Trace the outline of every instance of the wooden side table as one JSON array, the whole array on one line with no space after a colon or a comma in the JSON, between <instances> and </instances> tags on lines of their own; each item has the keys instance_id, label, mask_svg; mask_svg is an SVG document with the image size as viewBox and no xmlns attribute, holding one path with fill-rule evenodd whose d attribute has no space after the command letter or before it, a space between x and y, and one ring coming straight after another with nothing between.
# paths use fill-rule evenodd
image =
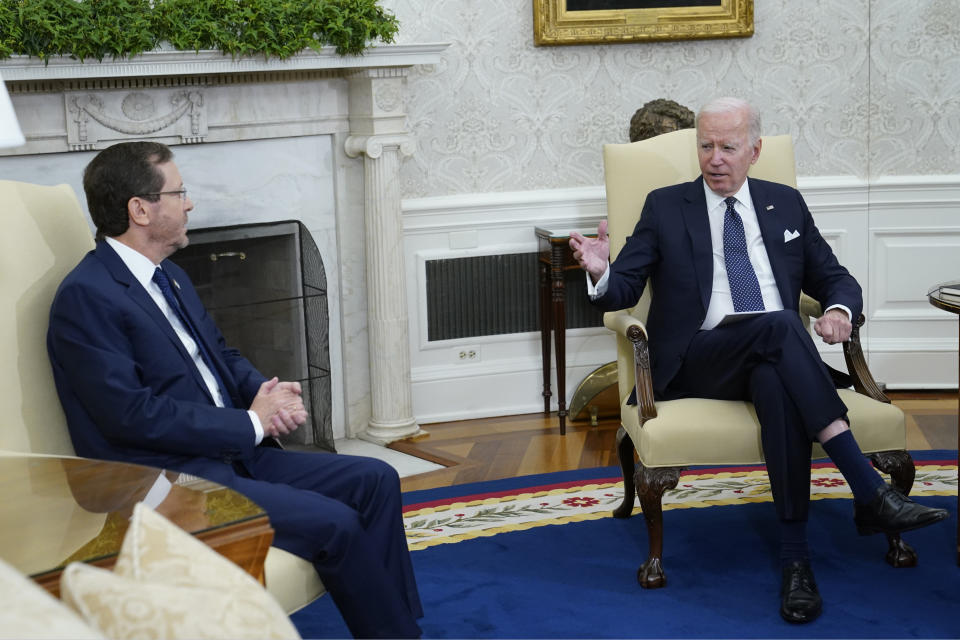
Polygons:
<instances>
[{"instance_id":1,"label":"wooden side table","mask_svg":"<svg viewBox=\"0 0 960 640\"><path fill-rule=\"evenodd\" d=\"M553 330L556 370L558 402L558 416L561 435L565 435L567 413L565 394L565 341L566 293L563 272L580 268L569 246L570 230L557 231L538 227L534 229L538 244L541 343L542 351L544 415L549 415L550 411L551 386L550 371L551 363L550 334ZM595 233L587 231L580 233L589 237L595 237Z\"/></svg>"},{"instance_id":2,"label":"wooden side table","mask_svg":"<svg viewBox=\"0 0 960 640\"><path fill-rule=\"evenodd\" d=\"M928 292L928 299L931 305L949 312L960 315L960 281L953 281L933 286ZM959 567L960 565L960 521L958 521L957 542L957 561ZM958 518L960 518L960 491L958 491ZM958 434L958 450L960 450L960 434ZM960 464L960 455L958 455L958 464Z\"/></svg>"}]
</instances>

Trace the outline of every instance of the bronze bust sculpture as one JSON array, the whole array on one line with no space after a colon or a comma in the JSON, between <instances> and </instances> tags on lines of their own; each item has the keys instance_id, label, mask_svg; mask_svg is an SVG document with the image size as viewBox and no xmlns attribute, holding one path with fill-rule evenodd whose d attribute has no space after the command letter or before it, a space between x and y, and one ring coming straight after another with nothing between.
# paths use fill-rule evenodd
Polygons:
<instances>
[{"instance_id":1,"label":"bronze bust sculpture","mask_svg":"<svg viewBox=\"0 0 960 640\"><path fill-rule=\"evenodd\" d=\"M689 109L672 100L660 98L648 102L635 112L631 119L629 132L630 142L634 142L676 130L694 127L695 114Z\"/></svg>"}]
</instances>

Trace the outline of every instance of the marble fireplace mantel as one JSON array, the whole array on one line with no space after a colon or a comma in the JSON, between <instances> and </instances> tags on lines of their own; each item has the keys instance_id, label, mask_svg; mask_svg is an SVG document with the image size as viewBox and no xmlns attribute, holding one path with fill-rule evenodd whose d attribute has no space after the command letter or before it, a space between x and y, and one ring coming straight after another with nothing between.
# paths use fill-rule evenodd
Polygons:
<instances>
[{"instance_id":1,"label":"marble fireplace mantel","mask_svg":"<svg viewBox=\"0 0 960 640\"><path fill-rule=\"evenodd\" d=\"M159 50L143 53L130 59L95 61L82 61L66 57L51 58L48 64L26 56L16 56L0 61L0 72L6 82L33 80L179 76L198 74L232 74L248 72L281 72L315 70L341 70L382 67L408 67L419 64L436 64L440 55L448 46L448 42L424 44L386 45L372 48L361 56L339 56L331 46L317 51L306 51L285 60L250 57L232 58L217 51L188 52L169 50Z\"/></svg>"},{"instance_id":2,"label":"marble fireplace mantel","mask_svg":"<svg viewBox=\"0 0 960 640\"><path fill-rule=\"evenodd\" d=\"M331 49L303 53L286 60L229 57L216 52L153 51L130 59L95 62L58 58L45 63L22 55L0 61L0 73L5 81L28 143L19 148L0 151L0 177L44 183L71 182L82 198L78 177L92 152L123 140L148 139L176 146L177 161L191 186L199 182L204 205L191 213L191 226L211 226L298 218L306 224L323 253L328 272L337 275L330 288L330 346L335 436L359 436L383 443L420 432L413 415L399 179L400 159L416 150L404 113L407 74L412 66L438 64L447 43L375 46L362 56L339 56ZM244 193L244 186L284 163L303 163L280 178L262 179L262 189ZM213 165L222 178L200 178ZM290 192L306 192L297 200Z\"/></svg>"}]
</instances>

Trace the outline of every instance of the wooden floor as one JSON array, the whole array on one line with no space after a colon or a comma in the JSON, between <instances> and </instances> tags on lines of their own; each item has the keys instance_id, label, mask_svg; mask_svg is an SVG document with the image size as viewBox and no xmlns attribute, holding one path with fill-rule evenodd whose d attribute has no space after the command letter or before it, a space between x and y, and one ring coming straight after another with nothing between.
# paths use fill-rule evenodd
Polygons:
<instances>
[{"instance_id":1,"label":"wooden floor","mask_svg":"<svg viewBox=\"0 0 960 640\"><path fill-rule=\"evenodd\" d=\"M390 448L444 465L443 469L404 478L401 485L404 491L425 489L532 474L618 464L614 448L619 419L601 419L595 428L587 422L568 422L566 435L561 437L555 413L548 417L532 414L424 425L427 436L393 443ZM907 414L907 448L911 450L957 449L958 401L956 392L888 392L889 398Z\"/></svg>"}]
</instances>

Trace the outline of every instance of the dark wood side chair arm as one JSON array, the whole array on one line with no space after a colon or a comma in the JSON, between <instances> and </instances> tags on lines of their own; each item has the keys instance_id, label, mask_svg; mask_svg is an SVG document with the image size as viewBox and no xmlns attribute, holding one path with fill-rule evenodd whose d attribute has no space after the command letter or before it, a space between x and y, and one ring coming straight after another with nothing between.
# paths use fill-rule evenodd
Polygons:
<instances>
[{"instance_id":1,"label":"dark wood side chair arm","mask_svg":"<svg viewBox=\"0 0 960 640\"><path fill-rule=\"evenodd\" d=\"M649 347L646 331L642 326L633 325L628 329L627 337L633 345L635 373L635 387L640 426L648 420L657 416L652 383L652 376L650 364Z\"/></svg>"},{"instance_id":2,"label":"dark wood side chair arm","mask_svg":"<svg viewBox=\"0 0 960 640\"><path fill-rule=\"evenodd\" d=\"M861 313L853 324L853 329L849 340L843 344L843 351L848 371L852 378L855 390L862 394L884 403L890 403L889 399L874 379L868 367L863 351L860 338L860 327L865 323L865 316Z\"/></svg>"},{"instance_id":3,"label":"dark wood side chair arm","mask_svg":"<svg viewBox=\"0 0 960 640\"><path fill-rule=\"evenodd\" d=\"M604 314L604 326L630 341L633 347L635 378L635 387L640 425L657 416L653 392L647 332L644 323L630 314L628 310Z\"/></svg>"}]
</instances>

